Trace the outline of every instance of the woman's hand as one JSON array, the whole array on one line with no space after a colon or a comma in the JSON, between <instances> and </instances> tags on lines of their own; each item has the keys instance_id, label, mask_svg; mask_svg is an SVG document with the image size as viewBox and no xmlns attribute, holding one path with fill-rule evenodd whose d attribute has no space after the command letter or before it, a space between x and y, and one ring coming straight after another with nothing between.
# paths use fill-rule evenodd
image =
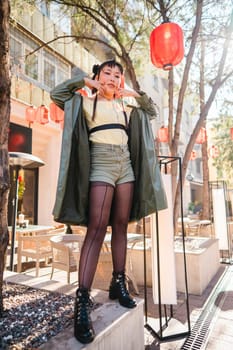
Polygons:
<instances>
[{"instance_id":1,"label":"woman's hand","mask_svg":"<svg viewBox=\"0 0 233 350\"><path fill-rule=\"evenodd\" d=\"M140 96L135 90L131 90L123 88L120 88L116 91L115 96L116 98L127 97L140 97Z\"/></svg>"},{"instance_id":2,"label":"woman's hand","mask_svg":"<svg viewBox=\"0 0 233 350\"><path fill-rule=\"evenodd\" d=\"M98 94L103 95L105 94L106 90L105 84L101 83L99 80L95 80L85 77L84 80L85 84L88 88L93 89L93 88L97 90L98 92Z\"/></svg>"},{"instance_id":3,"label":"woman's hand","mask_svg":"<svg viewBox=\"0 0 233 350\"><path fill-rule=\"evenodd\" d=\"M90 78L86 77L85 76L84 81L85 85L89 88L91 89L96 88L94 89L99 90L101 86L100 82L98 80L94 80Z\"/></svg>"},{"instance_id":4,"label":"woman's hand","mask_svg":"<svg viewBox=\"0 0 233 350\"><path fill-rule=\"evenodd\" d=\"M107 90L105 84L100 82L99 80L94 80L87 77L85 77L84 80L85 84L88 88L93 89L93 88L97 90L99 95L104 96L105 96ZM122 88L119 88L115 90L115 98L130 97L140 97L140 95L134 90Z\"/></svg>"}]
</instances>

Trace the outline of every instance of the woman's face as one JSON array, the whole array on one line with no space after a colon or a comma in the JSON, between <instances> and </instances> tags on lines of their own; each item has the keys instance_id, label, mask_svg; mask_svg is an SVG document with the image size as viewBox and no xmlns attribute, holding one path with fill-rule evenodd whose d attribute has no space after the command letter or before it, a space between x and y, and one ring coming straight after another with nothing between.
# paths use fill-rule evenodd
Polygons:
<instances>
[{"instance_id":1,"label":"woman's face","mask_svg":"<svg viewBox=\"0 0 233 350\"><path fill-rule=\"evenodd\" d=\"M105 92L108 94L115 94L120 86L121 81L121 77L122 75L118 66L114 66L112 67L105 65L107 66L104 66L99 75L99 81L103 87Z\"/></svg>"}]
</instances>

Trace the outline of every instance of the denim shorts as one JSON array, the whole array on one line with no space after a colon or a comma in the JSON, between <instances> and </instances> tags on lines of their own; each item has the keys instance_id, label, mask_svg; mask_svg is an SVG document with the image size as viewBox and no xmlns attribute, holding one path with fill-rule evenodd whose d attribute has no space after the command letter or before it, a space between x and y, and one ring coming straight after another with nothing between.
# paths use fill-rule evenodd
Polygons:
<instances>
[{"instance_id":1,"label":"denim shorts","mask_svg":"<svg viewBox=\"0 0 233 350\"><path fill-rule=\"evenodd\" d=\"M99 181L108 183L115 187L114 185L129 182L133 182L135 179L131 163L129 150L128 149L128 145L119 145L99 143L91 143L91 158L90 177L90 181L93 182Z\"/></svg>"}]
</instances>

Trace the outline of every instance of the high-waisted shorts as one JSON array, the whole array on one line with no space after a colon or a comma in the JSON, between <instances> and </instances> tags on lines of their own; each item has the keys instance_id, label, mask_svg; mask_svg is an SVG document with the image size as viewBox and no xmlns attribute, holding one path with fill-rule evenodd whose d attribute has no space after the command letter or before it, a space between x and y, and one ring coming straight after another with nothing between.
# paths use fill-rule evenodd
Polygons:
<instances>
[{"instance_id":1,"label":"high-waisted shorts","mask_svg":"<svg viewBox=\"0 0 233 350\"><path fill-rule=\"evenodd\" d=\"M108 183L115 187L116 184L120 184L134 181L135 179L131 163L129 150L128 149L128 145L116 145L100 143L91 143L91 158L90 177L90 181L93 182L99 181Z\"/></svg>"}]
</instances>

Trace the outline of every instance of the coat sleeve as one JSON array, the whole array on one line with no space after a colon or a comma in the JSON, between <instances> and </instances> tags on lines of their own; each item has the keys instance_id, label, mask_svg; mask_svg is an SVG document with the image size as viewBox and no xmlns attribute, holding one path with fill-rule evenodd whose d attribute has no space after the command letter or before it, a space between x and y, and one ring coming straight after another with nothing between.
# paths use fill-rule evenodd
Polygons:
<instances>
[{"instance_id":1,"label":"coat sleeve","mask_svg":"<svg viewBox=\"0 0 233 350\"><path fill-rule=\"evenodd\" d=\"M56 86L50 93L50 97L54 102L57 106L64 110L64 106L65 102L72 98L74 95L76 90L80 89L85 86L84 79L85 76L88 76L82 72L74 77L65 81L62 83Z\"/></svg>"},{"instance_id":2,"label":"coat sleeve","mask_svg":"<svg viewBox=\"0 0 233 350\"><path fill-rule=\"evenodd\" d=\"M156 116L157 118L157 113L155 108L155 104L151 98L147 96L147 95L145 92L139 91L140 97L137 97L136 100L142 110L148 114L150 120L151 119L155 119Z\"/></svg>"}]
</instances>

